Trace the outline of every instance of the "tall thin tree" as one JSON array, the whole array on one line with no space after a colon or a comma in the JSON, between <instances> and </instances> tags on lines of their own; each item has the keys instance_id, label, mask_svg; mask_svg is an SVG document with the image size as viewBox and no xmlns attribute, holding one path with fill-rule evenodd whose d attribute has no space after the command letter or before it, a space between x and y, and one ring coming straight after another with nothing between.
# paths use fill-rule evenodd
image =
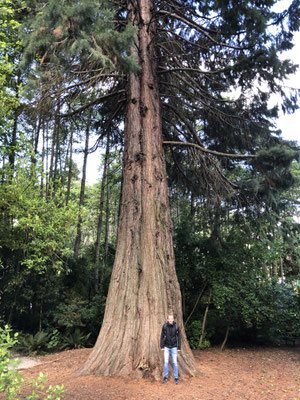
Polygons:
<instances>
[{"instance_id":1,"label":"tall thin tree","mask_svg":"<svg viewBox=\"0 0 300 400\"><path fill-rule=\"evenodd\" d=\"M95 245L94 268L94 287L95 293L98 293L100 285L102 281L103 275L103 264L100 270L99 262L100 256L101 235L103 227L103 220L104 200L105 186L107 175L107 171L109 162L110 142L110 135L107 136L106 147L102 176L101 183L100 196L98 216L97 221L96 240Z\"/></svg>"},{"instance_id":2,"label":"tall thin tree","mask_svg":"<svg viewBox=\"0 0 300 400\"><path fill-rule=\"evenodd\" d=\"M84 204L85 197L86 175L87 164L89 149L89 141L91 122L91 118L92 110L90 110L88 115L88 119L86 125L85 143L84 152L84 156L82 169L81 190L80 188L79 204L78 215L77 230L74 249L74 257L78 257L80 250L81 241L82 237L82 208Z\"/></svg>"}]
</instances>

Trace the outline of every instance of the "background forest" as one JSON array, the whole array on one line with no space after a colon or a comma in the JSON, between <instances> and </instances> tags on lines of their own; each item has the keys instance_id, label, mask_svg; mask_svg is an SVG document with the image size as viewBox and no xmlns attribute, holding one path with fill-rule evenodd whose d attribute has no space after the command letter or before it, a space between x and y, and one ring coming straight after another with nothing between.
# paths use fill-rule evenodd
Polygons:
<instances>
[{"instance_id":1,"label":"background forest","mask_svg":"<svg viewBox=\"0 0 300 400\"><path fill-rule=\"evenodd\" d=\"M19 348L29 352L90 346L96 341L104 314L105 304L115 254L122 182L123 120L121 116L124 93L122 85L113 87L110 56L98 54L98 61L107 66L101 70L101 87L95 65L82 53L86 38L80 36L73 44L66 41L58 25L48 37L47 25L39 20L39 2L0 0L0 233L0 323L21 332ZM165 146L177 276L180 284L185 327L192 348L203 348L227 342L275 344L300 335L300 259L299 188L300 174L299 149L296 143L284 141L275 125L279 107L267 109L263 92L257 94L256 108L251 110L259 119L260 129L249 128L249 136L241 143L226 120L226 104L217 110L218 127L209 113L197 120L196 110L185 104L179 107L176 89L163 114L165 141L178 140L182 126L173 122L174 115L180 116L182 125L200 131L209 132L211 139L202 138L206 146L213 151L260 153L255 172L250 158L233 163L229 158L220 159L222 182L211 166L211 159L206 159L209 168L204 172L203 159L194 148ZM71 54L83 54L84 68L77 70L78 77L70 79L69 65L54 51L49 62L46 44L55 41L69 47L70 52L65 55L73 60L73 74L78 65ZM97 184L86 184L87 165L90 154L101 147ZM114 39L120 53L132 45L135 31L125 28ZM283 95L282 108L289 113L296 109L297 94L293 92L288 96ZM272 66L281 78L296 71L291 64ZM124 57L120 69L124 74L135 69L133 59ZM160 83L162 93L176 86L163 72ZM99 97L105 97L108 88L118 92L118 98L112 96L109 102L100 104ZM280 43L283 51L291 47L292 37L287 34ZM165 58L170 51L180 53L180 49L167 43L162 51ZM50 7L53 2L49 1L48 20L55 19L59 9ZM28 34L33 25L46 35L34 38ZM106 40L104 28L96 33L96 41ZM210 91L220 91L210 80ZM299 12L295 6L294 15L294 25ZM267 129L273 132L265 141ZM85 8L80 15L91 11ZM70 7L69 14L75 13Z\"/></svg>"}]
</instances>

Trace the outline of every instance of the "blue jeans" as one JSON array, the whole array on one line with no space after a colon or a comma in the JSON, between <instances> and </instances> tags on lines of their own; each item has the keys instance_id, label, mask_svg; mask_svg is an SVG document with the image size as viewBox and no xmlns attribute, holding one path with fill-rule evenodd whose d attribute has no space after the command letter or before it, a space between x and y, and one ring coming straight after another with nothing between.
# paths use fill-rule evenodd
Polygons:
<instances>
[{"instance_id":1,"label":"blue jeans","mask_svg":"<svg viewBox=\"0 0 300 400\"><path fill-rule=\"evenodd\" d=\"M177 379L178 377L178 373L177 354L177 347L170 348L166 347L164 347L164 377L168 378L168 371L169 357L171 352L174 371L174 378Z\"/></svg>"}]
</instances>

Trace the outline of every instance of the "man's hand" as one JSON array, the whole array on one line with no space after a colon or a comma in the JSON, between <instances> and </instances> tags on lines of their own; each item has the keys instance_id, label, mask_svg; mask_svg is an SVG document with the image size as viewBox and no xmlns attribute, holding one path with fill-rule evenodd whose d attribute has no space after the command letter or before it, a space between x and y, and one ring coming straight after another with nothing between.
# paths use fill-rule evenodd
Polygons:
<instances>
[{"instance_id":1,"label":"man's hand","mask_svg":"<svg viewBox=\"0 0 300 400\"><path fill-rule=\"evenodd\" d=\"M182 351L180 350L182 349L178 349L178 352Z\"/></svg>"},{"instance_id":2,"label":"man's hand","mask_svg":"<svg viewBox=\"0 0 300 400\"><path fill-rule=\"evenodd\" d=\"M162 351L164 351L164 348L161 348Z\"/></svg>"}]
</instances>

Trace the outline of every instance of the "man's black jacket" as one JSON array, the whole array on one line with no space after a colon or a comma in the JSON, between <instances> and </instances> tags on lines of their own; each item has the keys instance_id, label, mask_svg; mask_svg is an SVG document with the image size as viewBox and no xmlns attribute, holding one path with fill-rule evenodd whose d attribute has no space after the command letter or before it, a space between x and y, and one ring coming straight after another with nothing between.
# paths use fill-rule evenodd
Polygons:
<instances>
[{"instance_id":1,"label":"man's black jacket","mask_svg":"<svg viewBox=\"0 0 300 400\"><path fill-rule=\"evenodd\" d=\"M168 347L170 348L177 347L179 351L181 348L181 335L179 326L175 323L171 324L168 322L163 325L161 334L160 345L161 348Z\"/></svg>"}]
</instances>

